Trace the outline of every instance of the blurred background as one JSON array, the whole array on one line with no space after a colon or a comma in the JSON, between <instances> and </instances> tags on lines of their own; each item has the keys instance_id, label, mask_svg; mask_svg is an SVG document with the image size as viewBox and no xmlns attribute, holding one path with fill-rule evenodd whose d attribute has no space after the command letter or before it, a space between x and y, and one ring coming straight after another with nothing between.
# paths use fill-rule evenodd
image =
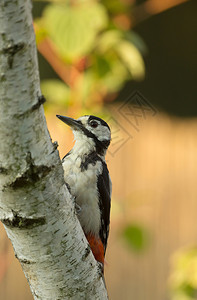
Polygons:
<instances>
[{"instance_id":1,"label":"blurred background","mask_svg":"<svg viewBox=\"0 0 197 300\"><path fill-rule=\"evenodd\" d=\"M115 300L192 300L197 299L197 191L196 187L197 113L197 1L193 0L75 0L55 0L51 1L33 1L34 26L36 34L42 91L47 100L44 105L47 123L53 141L58 141L61 158L73 147L73 136L69 129L55 117L56 113L77 118L84 114L94 114L105 119L112 128L112 141L107 158L113 185L111 220L111 228L106 258L105 276L110 299ZM33 300L26 280L3 228L0 223L0 300Z\"/></svg>"}]
</instances>

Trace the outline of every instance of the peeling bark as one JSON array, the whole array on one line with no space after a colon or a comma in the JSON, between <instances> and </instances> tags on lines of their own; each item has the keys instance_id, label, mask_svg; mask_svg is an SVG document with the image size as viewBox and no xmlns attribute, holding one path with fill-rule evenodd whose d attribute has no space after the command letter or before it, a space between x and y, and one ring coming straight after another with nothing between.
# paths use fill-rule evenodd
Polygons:
<instances>
[{"instance_id":1,"label":"peeling bark","mask_svg":"<svg viewBox=\"0 0 197 300\"><path fill-rule=\"evenodd\" d=\"M34 299L76 299L107 299L107 293L99 270L77 218L73 201L64 182L63 171L57 148L57 143L52 143L47 128L42 105L45 100L41 93L40 88L34 32L33 31L30 0L2 0L0 4L0 218L13 245L16 256L21 264L30 286Z\"/></svg>"}]
</instances>

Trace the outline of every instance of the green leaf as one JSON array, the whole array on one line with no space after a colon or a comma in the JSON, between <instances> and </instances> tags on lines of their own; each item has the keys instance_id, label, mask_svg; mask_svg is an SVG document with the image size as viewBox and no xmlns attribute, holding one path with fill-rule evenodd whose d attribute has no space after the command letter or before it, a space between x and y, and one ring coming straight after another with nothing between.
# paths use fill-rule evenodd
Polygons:
<instances>
[{"instance_id":1,"label":"green leaf","mask_svg":"<svg viewBox=\"0 0 197 300\"><path fill-rule=\"evenodd\" d=\"M89 53L93 49L98 32L105 28L107 26L108 20L107 14L105 8L100 3L87 1L82 4L75 5L71 6L67 5L55 4L48 5L45 10L43 16L48 33L50 37L56 45L58 50L60 54L64 59L73 61Z\"/></svg>"},{"instance_id":2,"label":"green leaf","mask_svg":"<svg viewBox=\"0 0 197 300\"><path fill-rule=\"evenodd\" d=\"M125 38L137 48L140 52L140 53L145 54L148 52L148 49L144 41L143 40L136 32L132 31L128 31L124 33Z\"/></svg>"},{"instance_id":3,"label":"green leaf","mask_svg":"<svg viewBox=\"0 0 197 300\"><path fill-rule=\"evenodd\" d=\"M183 294L185 294L187 296L193 298L191 299L195 299L195 297L197 294L197 289L196 289L192 286L189 284L185 284L184 286L183 284L182 290Z\"/></svg>"},{"instance_id":4,"label":"green leaf","mask_svg":"<svg viewBox=\"0 0 197 300\"><path fill-rule=\"evenodd\" d=\"M98 55L98 56L95 57L95 61L93 66L98 77L101 78L105 76L109 71L110 73L111 68L109 60L108 60L103 56Z\"/></svg>"},{"instance_id":5,"label":"green leaf","mask_svg":"<svg viewBox=\"0 0 197 300\"><path fill-rule=\"evenodd\" d=\"M125 81L128 77L128 73L124 65L118 60L115 60L110 63L110 71L104 76L100 79L100 84L101 82L104 88L105 86L105 91L106 89L108 93L113 93L119 91L120 89L123 85Z\"/></svg>"},{"instance_id":6,"label":"green leaf","mask_svg":"<svg viewBox=\"0 0 197 300\"><path fill-rule=\"evenodd\" d=\"M84 104L88 101L90 100L94 101L94 99L91 99L90 96L92 92L96 92L94 91L94 87L95 79L90 69L89 69L85 72L84 72L82 80L79 80L76 87L75 88L79 96L81 97L77 100L80 102Z\"/></svg>"},{"instance_id":7,"label":"green leaf","mask_svg":"<svg viewBox=\"0 0 197 300\"><path fill-rule=\"evenodd\" d=\"M112 49L121 41L122 37L122 33L118 30L109 30L101 34L97 42L97 47L99 52L103 53Z\"/></svg>"},{"instance_id":8,"label":"green leaf","mask_svg":"<svg viewBox=\"0 0 197 300\"><path fill-rule=\"evenodd\" d=\"M145 67L143 59L140 53L136 47L132 44L126 41L123 41L116 46L116 50L122 60L127 67L132 76L135 80L140 80L144 78L145 72Z\"/></svg>"},{"instance_id":9,"label":"green leaf","mask_svg":"<svg viewBox=\"0 0 197 300\"><path fill-rule=\"evenodd\" d=\"M47 102L51 102L67 106L69 101L70 95L70 90L66 85L66 84L59 80L55 80L55 79L53 80L45 80L41 82L41 88L42 92L46 98L47 100Z\"/></svg>"},{"instance_id":10,"label":"green leaf","mask_svg":"<svg viewBox=\"0 0 197 300\"><path fill-rule=\"evenodd\" d=\"M181 250L176 252L173 258L173 267L170 278L170 283L172 294L172 300L177 299L181 294L183 299L189 299L193 300L196 299L197 293L197 249L196 247L192 247L190 248Z\"/></svg>"},{"instance_id":11,"label":"green leaf","mask_svg":"<svg viewBox=\"0 0 197 300\"><path fill-rule=\"evenodd\" d=\"M134 250L137 252L138 252L145 249L147 245L148 241L148 236L146 231L139 226L134 224L132 225L133 224L129 225L123 229L122 235L128 246L129 246Z\"/></svg>"},{"instance_id":12,"label":"green leaf","mask_svg":"<svg viewBox=\"0 0 197 300\"><path fill-rule=\"evenodd\" d=\"M127 13L129 8L130 8L129 4L130 5L129 1L112 0L102 0L103 3L112 14L117 15L115 14Z\"/></svg>"}]
</instances>

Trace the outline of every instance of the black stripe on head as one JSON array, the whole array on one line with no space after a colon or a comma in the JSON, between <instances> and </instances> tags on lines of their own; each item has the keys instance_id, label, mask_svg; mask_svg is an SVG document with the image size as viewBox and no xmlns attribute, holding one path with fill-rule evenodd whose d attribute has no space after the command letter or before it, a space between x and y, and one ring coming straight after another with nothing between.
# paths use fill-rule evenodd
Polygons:
<instances>
[{"instance_id":1,"label":"black stripe on head","mask_svg":"<svg viewBox=\"0 0 197 300\"><path fill-rule=\"evenodd\" d=\"M98 117L91 115L90 115L88 120L88 124L90 124L91 121L94 120L100 121L101 125L106 126L110 131L110 128L108 124L102 119Z\"/></svg>"},{"instance_id":2,"label":"black stripe on head","mask_svg":"<svg viewBox=\"0 0 197 300\"><path fill-rule=\"evenodd\" d=\"M82 125L81 129L87 137L89 137L93 139L95 143L96 148L96 152L101 155L103 155L105 151L108 147L110 143L110 140L106 140L102 141L98 140L96 136L94 134L84 127L83 123L79 120L76 121ZM99 121L102 122L101 124L109 128L110 131L110 129L107 123L101 119L97 117L93 116L89 116L88 122L94 119ZM91 120L90 118L91 117Z\"/></svg>"}]
</instances>

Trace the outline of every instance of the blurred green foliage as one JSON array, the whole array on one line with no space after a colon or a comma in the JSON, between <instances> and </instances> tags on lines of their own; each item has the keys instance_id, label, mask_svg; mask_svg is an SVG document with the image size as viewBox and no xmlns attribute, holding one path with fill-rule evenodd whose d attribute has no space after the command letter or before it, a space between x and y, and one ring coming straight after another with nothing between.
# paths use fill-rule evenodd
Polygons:
<instances>
[{"instance_id":1,"label":"blurred green foliage","mask_svg":"<svg viewBox=\"0 0 197 300\"><path fill-rule=\"evenodd\" d=\"M52 62L52 66L58 74L64 73L61 77L66 87L65 89L58 80L52 82L47 80L42 84L43 92L47 98L56 103L60 104L71 105L77 99L82 103L84 108L89 108L97 103L103 104L103 100L107 98L113 100L116 94L121 88L126 80L132 79L139 80L143 79L145 72L145 67L142 55L146 50L145 44L137 34L130 30L131 24L132 13L131 4L120 0L99 1L93 0L57 1L51 1L46 5L41 18L35 20L35 27L38 49L44 40L49 40L53 50L53 57L49 57L45 48L45 58L50 62ZM61 63L61 67L68 68L66 72L62 71L60 66L56 66L56 57ZM58 92L59 96L56 97L59 87L62 92Z\"/></svg>"},{"instance_id":2,"label":"blurred green foliage","mask_svg":"<svg viewBox=\"0 0 197 300\"><path fill-rule=\"evenodd\" d=\"M58 104L63 105L66 109L69 105L70 94L70 90L65 84L65 83L59 80L55 79L52 79L44 81L41 83L43 95L44 94L47 98L47 101L52 102L55 95L55 100Z\"/></svg>"},{"instance_id":3,"label":"blurred green foliage","mask_svg":"<svg viewBox=\"0 0 197 300\"><path fill-rule=\"evenodd\" d=\"M172 262L172 270L170 278L170 282L171 298L173 300L196 300L197 298L197 247L192 247L194 248L184 249L186 250L177 251L174 256Z\"/></svg>"},{"instance_id":4,"label":"blurred green foliage","mask_svg":"<svg viewBox=\"0 0 197 300\"><path fill-rule=\"evenodd\" d=\"M76 6L61 4L54 4L48 5L44 11L42 19L47 34L58 48L58 52L63 60L64 61L73 62L82 57L88 54L93 50L97 34L107 26L107 21L108 21L106 12L104 8L101 4L95 2L93 5L89 5L82 3Z\"/></svg>"},{"instance_id":5,"label":"blurred green foliage","mask_svg":"<svg viewBox=\"0 0 197 300\"><path fill-rule=\"evenodd\" d=\"M121 235L126 243L129 247L132 250L136 252L140 252L146 249L149 243L149 236L147 232L148 231L141 227L143 226L141 226L136 224L130 224L123 228Z\"/></svg>"}]
</instances>

